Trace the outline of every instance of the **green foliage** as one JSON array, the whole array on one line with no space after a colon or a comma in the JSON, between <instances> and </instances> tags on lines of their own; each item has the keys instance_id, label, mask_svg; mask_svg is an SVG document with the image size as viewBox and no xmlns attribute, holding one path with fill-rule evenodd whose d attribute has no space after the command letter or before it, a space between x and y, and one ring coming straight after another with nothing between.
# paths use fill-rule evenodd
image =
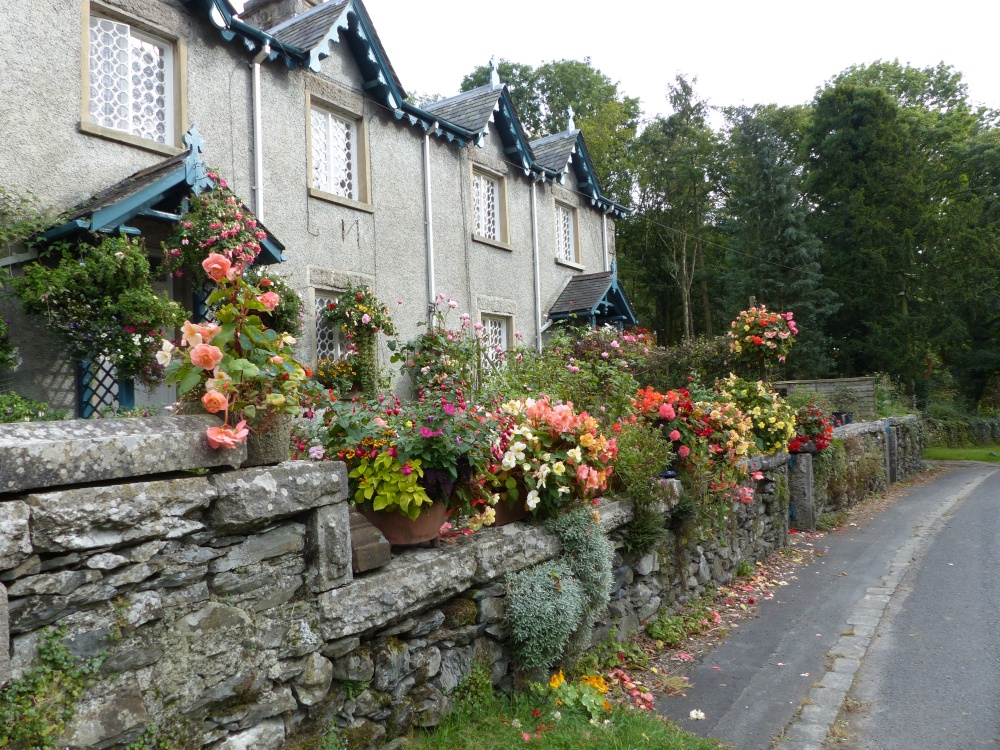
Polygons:
<instances>
[{"instance_id":1,"label":"green foliage","mask_svg":"<svg viewBox=\"0 0 1000 750\"><path fill-rule=\"evenodd\" d=\"M583 622L587 608L587 595L568 563L560 558L507 576L507 590L505 619L514 652L521 667L526 669L548 668L560 658L571 636Z\"/></svg>"},{"instance_id":2,"label":"green foliage","mask_svg":"<svg viewBox=\"0 0 1000 750\"><path fill-rule=\"evenodd\" d=\"M325 321L339 328L353 351L359 384L366 398L372 399L377 397L381 381L377 355L377 334L381 332L389 337L397 334L389 307L383 304L369 286L348 284L348 286L337 301L330 302L322 312L322 316Z\"/></svg>"},{"instance_id":3,"label":"green foliage","mask_svg":"<svg viewBox=\"0 0 1000 750\"><path fill-rule=\"evenodd\" d=\"M35 421L47 421L64 419L67 415L66 410L52 410L47 403L31 400L12 393L0 394L0 423Z\"/></svg>"},{"instance_id":4,"label":"green foliage","mask_svg":"<svg viewBox=\"0 0 1000 750\"><path fill-rule=\"evenodd\" d=\"M467 716L474 715L493 703L494 693L491 677L490 666L486 661L478 659L472 662L470 673L465 676L454 691L453 711L457 714Z\"/></svg>"},{"instance_id":5,"label":"green foliage","mask_svg":"<svg viewBox=\"0 0 1000 750\"><path fill-rule=\"evenodd\" d=\"M565 329L554 334L540 354L533 351L521 351L521 360L509 359L506 366L492 377L485 386L486 395L506 400L511 399L537 398L546 393L553 401L573 404L575 411L586 411L606 426L632 413L631 400L639 385L631 373L630 359L620 354L612 355L616 348L611 346L611 340L618 342L622 336L611 329ZM608 358L601 357L602 351L609 354ZM617 349L621 352L622 344L618 343Z\"/></svg>"},{"instance_id":6,"label":"green foliage","mask_svg":"<svg viewBox=\"0 0 1000 750\"><path fill-rule=\"evenodd\" d=\"M821 514L816 521L816 527L818 531L825 532L829 532L835 530L844 524L848 516L846 511L828 512Z\"/></svg>"},{"instance_id":7,"label":"green foliage","mask_svg":"<svg viewBox=\"0 0 1000 750\"><path fill-rule=\"evenodd\" d=\"M747 578L752 576L754 572L753 564L749 560L745 559L739 562L736 571L736 576L739 578Z\"/></svg>"},{"instance_id":8,"label":"green foliage","mask_svg":"<svg viewBox=\"0 0 1000 750\"><path fill-rule=\"evenodd\" d=\"M659 429L646 421L638 421L633 423L623 423L617 438L618 454L612 481L615 490L623 493L631 499L641 504L661 496L663 491L656 479L657 475L671 464L675 458L671 443L664 440Z\"/></svg>"},{"instance_id":9,"label":"green foliage","mask_svg":"<svg viewBox=\"0 0 1000 750\"><path fill-rule=\"evenodd\" d=\"M396 457L391 456L388 452L383 452L373 459L364 458L350 471L349 478L358 484L353 497L355 504L370 506L374 511L398 512L414 520L419 516L422 510L433 502L419 482L424 472L419 459L410 460L406 465Z\"/></svg>"},{"instance_id":10,"label":"green foliage","mask_svg":"<svg viewBox=\"0 0 1000 750\"><path fill-rule=\"evenodd\" d=\"M20 359L18 349L13 342L9 325L9 321L0 317L0 373L7 371L14 370L19 363Z\"/></svg>"},{"instance_id":11,"label":"green foliage","mask_svg":"<svg viewBox=\"0 0 1000 750\"><path fill-rule=\"evenodd\" d=\"M637 638L631 636L625 641L616 640L614 633L609 633L605 641L595 644L574 666L576 672L582 675L593 674L615 668L630 669L642 669L647 665L649 657Z\"/></svg>"},{"instance_id":12,"label":"green foliage","mask_svg":"<svg viewBox=\"0 0 1000 750\"><path fill-rule=\"evenodd\" d=\"M41 206L37 197L29 191L22 194L12 192L0 186L0 258L17 251L15 246L30 240L33 236L43 231L57 222L57 214Z\"/></svg>"},{"instance_id":13,"label":"green foliage","mask_svg":"<svg viewBox=\"0 0 1000 750\"><path fill-rule=\"evenodd\" d=\"M796 435L795 429L796 423L795 412L780 396L761 381L748 381L732 376L715 384L720 396L725 400L731 400L741 411L752 419L755 453L765 455L787 450L789 441Z\"/></svg>"},{"instance_id":14,"label":"green foliage","mask_svg":"<svg viewBox=\"0 0 1000 750\"><path fill-rule=\"evenodd\" d=\"M60 640L66 634L64 629L49 629L40 638L36 665L26 672L23 677L0 688L0 747L11 745L39 750L56 750L61 747L59 739L73 718L77 702L83 694L84 690L95 682L102 657L79 662Z\"/></svg>"},{"instance_id":15,"label":"green foliage","mask_svg":"<svg viewBox=\"0 0 1000 750\"><path fill-rule=\"evenodd\" d=\"M885 484L885 470L883 453L879 447L872 447L861 437L854 436L844 440L834 439L829 448L816 454L813 461L815 499L817 506L827 505L837 509L854 503Z\"/></svg>"},{"instance_id":16,"label":"green foliage","mask_svg":"<svg viewBox=\"0 0 1000 750\"><path fill-rule=\"evenodd\" d=\"M876 376L876 385L875 383L877 418L882 418L906 415L913 412L908 399L901 386L894 382L888 374L883 373Z\"/></svg>"},{"instance_id":17,"label":"green foliage","mask_svg":"<svg viewBox=\"0 0 1000 750\"><path fill-rule=\"evenodd\" d=\"M646 363L636 376L641 383L661 392L689 387L691 377L700 382L711 383L724 378L731 373L741 371L724 335L711 338L701 337L689 339L677 344L651 350Z\"/></svg>"},{"instance_id":18,"label":"green foliage","mask_svg":"<svg viewBox=\"0 0 1000 750\"><path fill-rule=\"evenodd\" d=\"M639 503L635 505L633 520L627 526L623 542L626 552L636 557L640 557L654 548L664 537L666 533L666 518L647 503Z\"/></svg>"},{"instance_id":19,"label":"green foliage","mask_svg":"<svg viewBox=\"0 0 1000 750\"><path fill-rule=\"evenodd\" d=\"M10 283L27 313L46 315L46 325L59 337L73 361L93 360L102 356L111 360L121 376L138 378L145 385L155 387L163 379L164 371L154 358L163 338L183 321L183 312L177 303L154 293L148 256L142 241L123 236L106 238L97 245L61 245L51 249L45 263L37 262L27 265L23 276L13 278Z\"/></svg>"},{"instance_id":20,"label":"green foliage","mask_svg":"<svg viewBox=\"0 0 1000 750\"><path fill-rule=\"evenodd\" d=\"M260 314L266 326L274 330L287 333L296 338L302 336L305 318L303 301L297 291L270 267L259 264L254 264L244 272L243 278L249 285L277 293L281 300L274 309Z\"/></svg>"},{"instance_id":21,"label":"green foliage","mask_svg":"<svg viewBox=\"0 0 1000 750\"><path fill-rule=\"evenodd\" d=\"M607 605L614 581L612 571L613 547L590 511L585 508L578 508L546 522L545 527L560 538L563 559L570 565L586 596L589 615L595 616Z\"/></svg>"},{"instance_id":22,"label":"green foliage","mask_svg":"<svg viewBox=\"0 0 1000 750\"><path fill-rule=\"evenodd\" d=\"M603 720L612 707L605 697L608 687L603 676L584 675L577 681L568 681L561 670L546 684L530 684L532 694L571 714L575 712L582 713L594 724Z\"/></svg>"},{"instance_id":23,"label":"green foliage","mask_svg":"<svg viewBox=\"0 0 1000 750\"><path fill-rule=\"evenodd\" d=\"M199 736L192 729L191 720L186 717L176 717L168 720L162 725L152 724L148 725L139 739L125 746L125 750L197 750L201 745Z\"/></svg>"},{"instance_id":24,"label":"green foliage","mask_svg":"<svg viewBox=\"0 0 1000 750\"><path fill-rule=\"evenodd\" d=\"M689 637L707 632L713 627L718 616L712 609L712 600L706 597L687 603L677 615L661 615L647 624L646 631L651 638L662 641L669 647L678 647Z\"/></svg>"}]
</instances>

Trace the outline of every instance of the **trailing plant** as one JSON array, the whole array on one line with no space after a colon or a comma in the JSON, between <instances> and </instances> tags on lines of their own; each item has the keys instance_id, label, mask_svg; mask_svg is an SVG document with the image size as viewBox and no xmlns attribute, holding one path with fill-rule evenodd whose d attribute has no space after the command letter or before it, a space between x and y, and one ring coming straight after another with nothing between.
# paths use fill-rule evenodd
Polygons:
<instances>
[{"instance_id":1,"label":"trailing plant","mask_svg":"<svg viewBox=\"0 0 1000 750\"><path fill-rule=\"evenodd\" d=\"M378 395L380 376L377 357L377 334L381 332L389 337L397 334L389 308L382 303L368 286L350 284L337 301L331 301L321 313L324 320L338 327L352 349L356 352L358 376L365 396L370 399Z\"/></svg>"},{"instance_id":2,"label":"trailing plant","mask_svg":"<svg viewBox=\"0 0 1000 750\"><path fill-rule=\"evenodd\" d=\"M75 714L76 705L86 689L96 681L103 656L79 662L61 641L66 633L63 628L46 630L39 639L37 663L20 678L0 688L0 747L11 745L38 750L56 750L61 747L59 740Z\"/></svg>"},{"instance_id":3,"label":"trailing plant","mask_svg":"<svg viewBox=\"0 0 1000 750\"><path fill-rule=\"evenodd\" d=\"M178 276L189 274L200 279L202 263L212 253L224 256L240 275L250 266L261 250L261 242L268 236L252 213L216 172L210 170L206 175L217 184L215 188L190 196L187 210L183 213L172 234L163 245L164 254L163 271Z\"/></svg>"},{"instance_id":4,"label":"trailing plant","mask_svg":"<svg viewBox=\"0 0 1000 750\"><path fill-rule=\"evenodd\" d=\"M44 421L58 420L66 418L68 412L64 410L52 410L48 403L31 400L12 393L0 394L0 423Z\"/></svg>"},{"instance_id":5,"label":"trailing plant","mask_svg":"<svg viewBox=\"0 0 1000 750\"><path fill-rule=\"evenodd\" d=\"M587 595L567 562L560 558L508 575L505 620L513 648L521 667L525 669L541 668L547 669L561 657L570 638L583 621L587 608Z\"/></svg>"},{"instance_id":6,"label":"trailing plant","mask_svg":"<svg viewBox=\"0 0 1000 750\"><path fill-rule=\"evenodd\" d=\"M805 452L810 444L817 452L825 451L829 447L833 438L833 427L827 415L821 407L818 398L811 396L797 407L795 416L796 432L795 436L789 443L788 450L792 453Z\"/></svg>"},{"instance_id":7,"label":"trailing plant","mask_svg":"<svg viewBox=\"0 0 1000 750\"><path fill-rule=\"evenodd\" d=\"M569 564L582 587L587 599L587 619L593 620L607 604L614 584L612 565L614 550L593 513L584 508L578 508L546 522L545 527L560 539L562 558Z\"/></svg>"},{"instance_id":8,"label":"trailing plant","mask_svg":"<svg viewBox=\"0 0 1000 750\"><path fill-rule=\"evenodd\" d=\"M354 390L359 384L359 375L354 357L348 356L341 359L322 359L318 360L314 378L324 388L330 391L338 398L346 396Z\"/></svg>"},{"instance_id":9,"label":"trailing plant","mask_svg":"<svg viewBox=\"0 0 1000 750\"><path fill-rule=\"evenodd\" d=\"M58 336L70 357L76 361L109 359L121 377L134 377L148 387L154 387L162 381L165 372L154 356L161 339L183 320L181 306L165 297L154 294L148 257L141 240L122 235L103 239L98 245L81 244L75 248L65 243L51 248L45 257L46 263L36 262L25 267L24 275L10 281L26 313L45 314L47 327Z\"/></svg>"},{"instance_id":10,"label":"trailing plant","mask_svg":"<svg viewBox=\"0 0 1000 750\"><path fill-rule=\"evenodd\" d=\"M287 333L296 338L302 337L304 325L303 301L295 289L290 286L287 281L277 274L269 267L258 263L251 266L244 272L243 278L249 285L260 288L264 292L273 292L278 295L279 301L275 308L261 313L262 319L268 328Z\"/></svg>"},{"instance_id":11,"label":"trailing plant","mask_svg":"<svg viewBox=\"0 0 1000 750\"><path fill-rule=\"evenodd\" d=\"M248 427L264 431L276 423L282 415L296 415L301 411L299 402L309 371L295 359L291 346L296 340L292 335L265 327L259 314L274 309L280 302L278 294L248 285L239 274L239 269L223 256L212 252L203 263L204 272L218 285L206 302L215 306L218 323L195 324L185 320L179 348L165 339L156 357L165 366L168 382L177 385L178 398L189 401L199 400L210 413L223 412L225 425L208 429L209 444L214 448L231 448L247 438ZM231 413L241 422L230 426Z\"/></svg>"},{"instance_id":12,"label":"trailing plant","mask_svg":"<svg viewBox=\"0 0 1000 750\"><path fill-rule=\"evenodd\" d=\"M647 503L639 503L634 506L634 517L627 527L622 542L627 553L636 557L641 557L654 548L664 537L666 533L666 518Z\"/></svg>"}]
</instances>

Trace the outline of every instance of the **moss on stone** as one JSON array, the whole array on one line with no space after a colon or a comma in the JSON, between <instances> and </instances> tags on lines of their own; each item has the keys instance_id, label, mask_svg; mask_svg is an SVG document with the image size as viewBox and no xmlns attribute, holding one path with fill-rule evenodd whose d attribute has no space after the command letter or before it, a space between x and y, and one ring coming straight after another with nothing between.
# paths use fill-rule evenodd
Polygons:
<instances>
[{"instance_id":1,"label":"moss on stone","mask_svg":"<svg viewBox=\"0 0 1000 750\"><path fill-rule=\"evenodd\" d=\"M356 727L339 729L339 734L344 743L345 747L349 750L362 750L371 746L377 738L379 734L378 725L367 721Z\"/></svg>"},{"instance_id":2,"label":"moss on stone","mask_svg":"<svg viewBox=\"0 0 1000 750\"><path fill-rule=\"evenodd\" d=\"M446 627L454 628L475 624L478 616L478 609L476 603L470 598L463 597L452 601L442 607L442 611L446 617L444 623Z\"/></svg>"}]
</instances>

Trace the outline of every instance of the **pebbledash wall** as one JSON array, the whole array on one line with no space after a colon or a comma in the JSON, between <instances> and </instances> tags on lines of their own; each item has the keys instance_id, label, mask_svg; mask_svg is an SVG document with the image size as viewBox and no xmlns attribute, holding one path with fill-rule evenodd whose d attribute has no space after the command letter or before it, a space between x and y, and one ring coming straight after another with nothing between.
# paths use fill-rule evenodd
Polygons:
<instances>
[{"instance_id":1,"label":"pebbledash wall","mask_svg":"<svg viewBox=\"0 0 1000 750\"><path fill-rule=\"evenodd\" d=\"M352 748L381 747L414 728L434 726L447 710L450 695L477 659L489 663L494 683L510 689L516 676L503 630L505 574L551 559L560 552L557 539L535 526L516 524L484 531L455 543L397 553L386 567L355 576L351 563L351 535L344 466L338 463L290 462L271 467L240 469L243 451L214 452L203 442L207 417L0 425L0 643L11 643L0 651L0 685L19 678L33 665L41 636L53 626L65 629L64 643L80 658L104 655L100 679L83 695L61 748L117 748L137 739L151 724L183 732L188 746L227 750L313 747L327 727L336 725ZM713 535L681 522L672 503L662 509L671 518L667 535L653 551L637 559L616 552L614 593L593 638L626 633L657 613L701 593L709 582L727 582L742 559L756 560L786 543L788 531L788 458L783 455L754 460L765 475L752 504L733 507L727 533ZM605 501L599 507L603 529L619 541L633 513L629 503ZM906 460L895 469L899 476L918 467Z\"/></svg>"}]
</instances>

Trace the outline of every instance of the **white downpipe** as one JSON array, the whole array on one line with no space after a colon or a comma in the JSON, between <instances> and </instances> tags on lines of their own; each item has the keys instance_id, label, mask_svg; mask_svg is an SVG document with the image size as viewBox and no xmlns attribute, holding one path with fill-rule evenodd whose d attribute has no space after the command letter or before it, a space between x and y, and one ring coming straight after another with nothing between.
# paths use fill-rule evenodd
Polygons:
<instances>
[{"instance_id":1,"label":"white downpipe","mask_svg":"<svg viewBox=\"0 0 1000 750\"><path fill-rule=\"evenodd\" d=\"M539 246L537 219L536 181L531 182L531 214L534 284L534 306L536 341L536 350L540 353L542 349L541 291L540 286L540 269Z\"/></svg>"},{"instance_id":2,"label":"white downpipe","mask_svg":"<svg viewBox=\"0 0 1000 750\"><path fill-rule=\"evenodd\" d=\"M423 148L424 172L425 233L426 239L426 253L428 309L429 318L434 314L436 294L433 238L432 203L431 178L430 143L430 133L438 127L435 122L425 134Z\"/></svg>"},{"instance_id":3,"label":"white downpipe","mask_svg":"<svg viewBox=\"0 0 1000 750\"><path fill-rule=\"evenodd\" d=\"M258 221L264 223L264 194L262 136L262 105L260 72L262 61L269 55L271 50L269 44L265 43L261 50L252 60L252 109L253 131L254 169L254 211Z\"/></svg>"},{"instance_id":4,"label":"white downpipe","mask_svg":"<svg viewBox=\"0 0 1000 750\"><path fill-rule=\"evenodd\" d=\"M603 270L606 272L610 270L607 225L606 218L607 214L605 212L602 216L602 238L603 260Z\"/></svg>"}]
</instances>

